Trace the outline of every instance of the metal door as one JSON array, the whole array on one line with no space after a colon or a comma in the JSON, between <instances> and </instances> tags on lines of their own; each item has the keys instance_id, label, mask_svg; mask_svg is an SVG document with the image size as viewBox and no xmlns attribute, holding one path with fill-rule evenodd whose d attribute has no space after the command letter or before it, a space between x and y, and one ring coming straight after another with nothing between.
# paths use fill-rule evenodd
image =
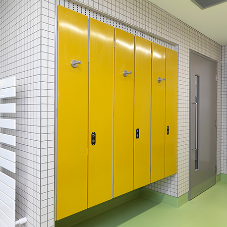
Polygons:
<instances>
[{"instance_id":1,"label":"metal door","mask_svg":"<svg viewBox=\"0 0 227 227\"><path fill-rule=\"evenodd\" d=\"M90 18L89 21L89 66L89 122L88 161L88 207L96 205L112 198L112 151L113 143L112 145L113 122L113 38L114 30L112 26L103 23L97 20Z\"/></svg>"},{"instance_id":2,"label":"metal door","mask_svg":"<svg viewBox=\"0 0 227 227\"><path fill-rule=\"evenodd\" d=\"M57 95L57 220L64 218L87 208L87 111L88 89L88 17L58 5L58 62Z\"/></svg>"},{"instance_id":3,"label":"metal door","mask_svg":"<svg viewBox=\"0 0 227 227\"><path fill-rule=\"evenodd\" d=\"M115 55L114 78L114 145L114 163L113 198L133 190L133 116L134 82L134 35L131 34L116 28L115 29Z\"/></svg>"},{"instance_id":4,"label":"metal door","mask_svg":"<svg viewBox=\"0 0 227 227\"><path fill-rule=\"evenodd\" d=\"M159 180L164 178L164 164L165 156L164 158L165 140L164 141L166 129L165 131L165 77L166 73L165 66L165 47L159 45L152 42L152 90L151 119L151 183Z\"/></svg>"},{"instance_id":5,"label":"metal door","mask_svg":"<svg viewBox=\"0 0 227 227\"><path fill-rule=\"evenodd\" d=\"M135 36L135 87L134 110L134 189L139 188L150 183L150 141L151 103L151 42L142 38Z\"/></svg>"},{"instance_id":6,"label":"metal door","mask_svg":"<svg viewBox=\"0 0 227 227\"><path fill-rule=\"evenodd\" d=\"M192 51L191 50L190 57L190 186L189 199L192 199L216 183L216 142L217 138L216 129L217 103L217 87L216 83L217 67L217 63L210 59Z\"/></svg>"},{"instance_id":7,"label":"metal door","mask_svg":"<svg viewBox=\"0 0 227 227\"><path fill-rule=\"evenodd\" d=\"M175 51L170 49L166 48L166 65L165 96L166 100L165 117L165 122L166 126L165 137L165 177L167 177L176 173L177 173L177 94L178 60L178 52Z\"/></svg>"}]
</instances>

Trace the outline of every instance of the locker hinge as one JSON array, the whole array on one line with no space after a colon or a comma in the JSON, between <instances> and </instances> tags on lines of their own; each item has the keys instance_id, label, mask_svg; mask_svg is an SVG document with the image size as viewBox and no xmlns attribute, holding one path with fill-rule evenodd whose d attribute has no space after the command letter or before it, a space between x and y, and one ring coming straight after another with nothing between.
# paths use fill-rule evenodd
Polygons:
<instances>
[{"instance_id":1,"label":"locker hinge","mask_svg":"<svg viewBox=\"0 0 227 227\"><path fill-rule=\"evenodd\" d=\"M217 129L217 120L215 120L215 126Z\"/></svg>"},{"instance_id":2,"label":"locker hinge","mask_svg":"<svg viewBox=\"0 0 227 227\"><path fill-rule=\"evenodd\" d=\"M217 173L217 166L215 166L215 173Z\"/></svg>"},{"instance_id":3,"label":"locker hinge","mask_svg":"<svg viewBox=\"0 0 227 227\"><path fill-rule=\"evenodd\" d=\"M216 76L216 83L217 81L217 74Z\"/></svg>"}]
</instances>

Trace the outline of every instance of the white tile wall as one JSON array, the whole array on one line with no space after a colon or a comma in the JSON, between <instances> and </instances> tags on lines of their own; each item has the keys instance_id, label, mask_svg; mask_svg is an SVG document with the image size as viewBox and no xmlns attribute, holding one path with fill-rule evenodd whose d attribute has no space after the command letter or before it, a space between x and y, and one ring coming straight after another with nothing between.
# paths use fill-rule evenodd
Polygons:
<instances>
[{"instance_id":1,"label":"white tile wall","mask_svg":"<svg viewBox=\"0 0 227 227\"><path fill-rule=\"evenodd\" d=\"M41 25L40 21L41 9L41 2L37 0L30 1L26 0L20 1L9 0L5 1L0 1L0 63L0 78L4 78L15 75L17 82L16 99L7 99L3 102L10 103L16 100L17 108L17 114L2 114L1 118L17 118L16 132L8 129L7 134L17 135L17 143L15 149L7 148L15 152L17 157L16 172L13 176L16 180L16 220L26 216L28 220L27 226L40 226L41 216L40 212L41 198L40 190L41 178L40 153L40 134L41 130L40 125L40 73L41 55L40 50L41 46L40 31ZM1 145L1 147L6 148L6 146Z\"/></svg>"},{"instance_id":2,"label":"white tile wall","mask_svg":"<svg viewBox=\"0 0 227 227\"><path fill-rule=\"evenodd\" d=\"M227 45L223 46L222 47L222 89L222 125L221 144L221 173L227 174Z\"/></svg>"},{"instance_id":3,"label":"white tile wall","mask_svg":"<svg viewBox=\"0 0 227 227\"><path fill-rule=\"evenodd\" d=\"M41 227L50 227L54 226L54 217L55 219L54 210L54 107L55 71L55 0L42 0L41 2L42 6L41 11L41 58L42 59L41 66Z\"/></svg>"},{"instance_id":4,"label":"white tile wall","mask_svg":"<svg viewBox=\"0 0 227 227\"><path fill-rule=\"evenodd\" d=\"M16 219L26 216L29 220L26 226L47 227L54 226L54 93L55 25L55 0L29 0L17 1L0 1L0 26L1 30L0 49L0 78L17 75L17 114L2 115L9 118L16 117L17 121L17 147L13 151L17 153L17 186ZM224 77L221 82L221 70L226 70L226 61L221 69L221 57L223 56L227 59L227 48L218 44L146 0L80 0L79 5L83 4L82 13L86 7L94 17L93 11L105 14L105 18L111 18L114 26L118 26L129 31L131 26L132 32L136 32L153 41L157 42L157 36L179 45L179 69L178 94L178 174L157 182L147 187L176 197L180 197L189 190L189 49L192 49L218 61L218 149L217 153L218 173L226 171L226 143L225 128L221 129L221 123L225 125L225 112L220 109L226 105L225 99L226 93ZM57 0L56 2L66 7L74 6L63 0ZM148 33L152 33L154 38L149 37ZM78 10L75 3L73 10ZM223 88L222 103L221 99L222 89ZM166 46L165 42L159 43ZM8 134L14 134L13 130ZM10 103L11 99L5 100ZM223 116L223 122L220 121Z\"/></svg>"}]
</instances>

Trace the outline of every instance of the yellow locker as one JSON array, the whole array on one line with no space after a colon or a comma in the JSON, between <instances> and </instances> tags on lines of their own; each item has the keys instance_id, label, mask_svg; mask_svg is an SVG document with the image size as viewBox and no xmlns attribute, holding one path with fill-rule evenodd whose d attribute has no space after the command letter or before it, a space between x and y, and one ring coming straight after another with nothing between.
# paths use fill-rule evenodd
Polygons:
<instances>
[{"instance_id":1,"label":"yellow locker","mask_svg":"<svg viewBox=\"0 0 227 227\"><path fill-rule=\"evenodd\" d=\"M165 148L164 144L165 132L165 47L159 45L152 42L152 96L151 119L151 183L159 180L164 178L164 148Z\"/></svg>"},{"instance_id":2,"label":"yellow locker","mask_svg":"<svg viewBox=\"0 0 227 227\"><path fill-rule=\"evenodd\" d=\"M151 105L151 42L142 38L135 36L135 81L134 116L134 189L139 188L150 183L150 139Z\"/></svg>"},{"instance_id":3,"label":"yellow locker","mask_svg":"<svg viewBox=\"0 0 227 227\"><path fill-rule=\"evenodd\" d=\"M89 143L88 164L88 207L96 205L112 198L112 165L113 131L113 40L114 30L112 26L103 23L94 19L90 18L89 23L89 66L89 138L88 145ZM94 141L92 142L92 136L94 136Z\"/></svg>"},{"instance_id":4,"label":"yellow locker","mask_svg":"<svg viewBox=\"0 0 227 227\"><path fill-rule=\"evenodd\" d=\"M177 86L178 64L178 53L175 51L166 48L166 122L165 145L165 177L169 176L176 173L177 171Z\"/></svg>"},{"instance_id":5,"label":"yellow locker","mask_svg":"<svg viewBox=\"0 0 227 227\"><path fill-rule=\"evenodd\" d=\"M114 198L129 191L133 190L133 107L134 85L134 36L131 34L116 28L115 31L115 53L114 82L115 80L114 89L114 181L113 192Z\"/></svg>"},{"instance_id":6,"label":"yellow locker","mask_svg":"<svg viewBox=\"0 0 227 227\"><path fill-rule=\"evenodd\" d=\"M88 17L85 16L58 5L58 54L57 105L57 220L61 219L87 208L87 120L88 90ZM80 61L78 64L73 60Z\"/></svg>"}]
</instances>

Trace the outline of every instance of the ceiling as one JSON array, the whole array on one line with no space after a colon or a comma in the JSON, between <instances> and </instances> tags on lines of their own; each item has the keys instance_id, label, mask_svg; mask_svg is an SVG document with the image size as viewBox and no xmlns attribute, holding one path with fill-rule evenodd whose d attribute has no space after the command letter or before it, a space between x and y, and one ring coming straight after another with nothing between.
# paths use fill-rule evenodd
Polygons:
<instances>
[{"instance_id":1,"label":"ceiling","mask_svg":"<svg viewBox=\"0 0 227 227\"><path fill-rule=\"evenodd\" d=\"M163 9L184 22L197 30L210 38L218 43L222 45L227 45L227 2L219 4L209 8L203 9L200 8L194 3L190 0L148 0Z\"/></svg>"}]
</instances>

